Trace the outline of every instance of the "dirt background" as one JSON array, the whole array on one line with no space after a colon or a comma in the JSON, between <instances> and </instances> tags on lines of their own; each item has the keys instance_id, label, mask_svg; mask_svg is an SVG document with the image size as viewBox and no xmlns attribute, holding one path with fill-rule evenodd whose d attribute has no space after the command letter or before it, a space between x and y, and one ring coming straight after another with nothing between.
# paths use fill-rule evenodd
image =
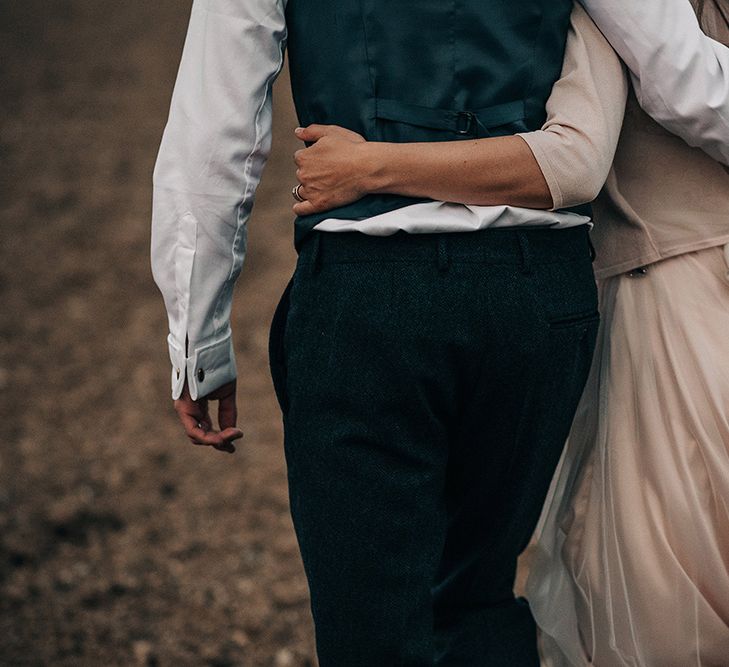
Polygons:
<instances>
[{"instance_id":1,"label":"dirt background","mask_svg":"<svg viewBox=\"0 0 729 667\"><path fill-rule=\"evenodd\" d=\"M233 324L238 355L240 421L246 436L234 457L189 444L176 423L169 395L165 313L148 265L151 174L164 123L190 10L191 0L119 2L108 0L0 0L0 425L0 665L295 666L315 664L308 595L288 511L280 419L267 367L267 335L272 312L294 266L290 188L295 181L291 153L302 145L291 134L296 124L286 72L279 77L274 92L274 144L250 223L249 251L235 300Z\"/></svg>"}]
</instances>

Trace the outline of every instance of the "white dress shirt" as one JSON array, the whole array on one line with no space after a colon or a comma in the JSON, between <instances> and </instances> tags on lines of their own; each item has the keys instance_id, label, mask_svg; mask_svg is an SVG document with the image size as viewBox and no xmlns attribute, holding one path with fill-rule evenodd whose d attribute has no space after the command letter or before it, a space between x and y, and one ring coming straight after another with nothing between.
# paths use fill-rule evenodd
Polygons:
<instances>
[{"instance_id":1,"label":"white dress shirt","mask_svg":"<svg viewBox=\"0 0 729 667\"><path fill-rule=\"evenodd\" d=\"M284 13L286 0L195 0L168 118L154 172L152 236L152 271L164 298L169 320L168 344L172 367L172 397L178 398L187 379L192 399L204 396L237 376L229 321L233 286L241 268L246 248L246 227L262 171L271 148L271 87L282 66L287 34ZM729 51L701 34L696 20L687 20L688 0L641 0L642 12L632 7L636 0L592 0L584 3L604 22L635 75L640 98L661 122L704 149L728 160L726 138L729 133ZM382 229L403 229L414 232L475 229L490 225L552 224L557 227L586 222L581 216L508 207L477 207L426 201L362 221L321 221L332 231L357 228L367 233L382 233ZM690 72L693 86L680 86L676 72ZM562 142L554 150L563 150L570 144ZM660 17L660 31L651 23ZM615 148L606 145L607 156Z\"/></svg>"},{"instance_id":2,"label":"white dress shirt","mask_svg":"<svg viewBox=\"0 0 729 667\"><path fill-rule=\"evenodd\" d=\"M579 0L630 70L637 98L644 110L668 130L684 139L689 145L699 147L718 161L729 164L729 49L701 32L695 13L689 0Z\"/></svg>"}]
</instances>

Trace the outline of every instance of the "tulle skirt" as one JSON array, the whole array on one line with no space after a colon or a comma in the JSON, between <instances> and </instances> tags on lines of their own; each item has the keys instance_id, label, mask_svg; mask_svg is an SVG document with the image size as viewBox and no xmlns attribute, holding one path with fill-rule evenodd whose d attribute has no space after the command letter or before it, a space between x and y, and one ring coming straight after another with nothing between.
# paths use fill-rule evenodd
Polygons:
<instances>
[{"instance_id":1,"label":"tulle skirt","mask_svg":"<svg viewBox=\"0 0 729 667\"><path fill-rule=\"evenodd\" d=\"M592 370L537 532L533 564L526 592L540 629L544 666L728 667L729 657L729 244L682 255L650 265L644 275L621 275L603 280L599 286L602 320Z\"/></svg>"}]
</instances>

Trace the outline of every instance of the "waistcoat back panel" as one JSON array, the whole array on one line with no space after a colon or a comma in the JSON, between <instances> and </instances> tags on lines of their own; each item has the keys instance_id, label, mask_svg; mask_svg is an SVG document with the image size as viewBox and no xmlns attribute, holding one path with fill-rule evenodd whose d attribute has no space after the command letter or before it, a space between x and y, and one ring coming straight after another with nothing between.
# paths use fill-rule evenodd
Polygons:
<instances>
[{"instance_id":1,"label":"waistcoat back panel","mask_svg":"<svg viewBox=\"0 0 729 667\"><path fill-rule=\"evenodd\" d=\"M287 48L293 97L300 126L312 123L337 124L356 131L369 140L398 142L439 141L513 134L540 128L545 118L545 103L561 71L572 0L347 0L288 0L286 12L288 33ZM368 195L359 201L324 213L296 217L296 244L325 216L349 219L374 215L426 199L393 195Z\"/></svg>"}]
</instances>

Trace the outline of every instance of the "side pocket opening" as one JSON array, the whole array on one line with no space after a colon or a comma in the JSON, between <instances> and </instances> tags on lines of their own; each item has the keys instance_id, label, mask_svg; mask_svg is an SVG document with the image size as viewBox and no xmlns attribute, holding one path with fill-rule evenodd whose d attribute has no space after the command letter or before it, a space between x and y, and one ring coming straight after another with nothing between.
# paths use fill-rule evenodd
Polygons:
<instances>
[{"instance_id":1,"label":"side pocket opening","mask_svg":"<svg viewBox=\"0 0 729 667\"><path fill-rule=\"evenodd\" d=\"M274 311L270 327L268 345L270 371L275 394L280 407L283 413L287 411L288 402L286 391L286 379L287 375L284 346L286 323L289 307L289 297L295 276L292 276L285 288Z\"/></svg>"}]
</instances>

